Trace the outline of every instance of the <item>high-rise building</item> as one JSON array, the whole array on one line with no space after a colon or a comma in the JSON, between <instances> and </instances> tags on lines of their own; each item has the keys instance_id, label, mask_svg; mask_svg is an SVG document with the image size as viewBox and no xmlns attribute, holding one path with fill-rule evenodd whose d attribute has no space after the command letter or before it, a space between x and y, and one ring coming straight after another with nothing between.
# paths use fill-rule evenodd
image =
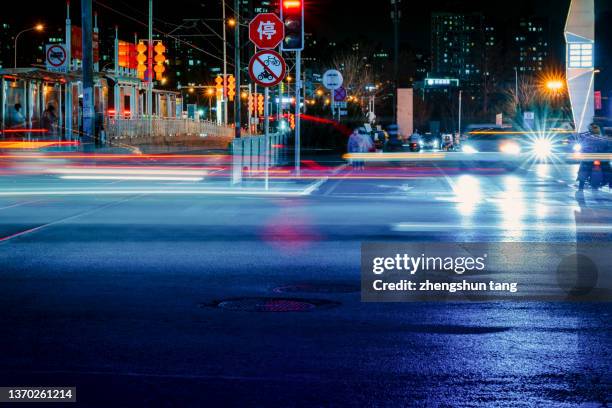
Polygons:
<instances>
[{"instance_id":1,"label":"high-rise building","mask_svg":"<svg viewBox=\"0 0 612 408\"><path fill-rule=\"evenodd\" d=\"M11 52L13 48L12 41L11 32L11 28L9 24L5 23L0 23L0 68L8 68L11 64Z\"/></svg>"},{"instance_id":2,"label":"high-rise building","mask_svg":"<svg viewBox=\"0 0 612 408\"><path fill-rule=\"evenodd\" d=\"M423 80L427 75L431 66L431 62L430 55L425 52L416 52L414 56L415 68L415 80Z\"/></svg>"},{"instance_id":3,"label":"high-rise building","mask_svg":"<svg viewBox=\"0 0 612 408\"><path fill-rule=\"evenodd\" d=\"M483 59L485 43L484 16L479 13L433 13L431 38L432 46L432 74L438 77L450 77L459 79L463 87L474 87L480 84L483 71Z\"/></svg>"},{"instance_id":4,"label":"high-rise building","mask_svg":"<svg viewBox=\"0 0 612 408\"><path fill-rule=\"evenodd\" d=\"M171 83L180 84L184 86L191 84L210 84L215 75L222 73L221 62L215 67L210 67L204 55L187 42L182 42L175 39L168 42L168 56L171 68L168 77Z\"/></svg>"},{"instance_id":5,"label":"high-rise building","mask_svg":"<svg viewBox=\"0 0 612 408\"><path fill-rule=\"evenodd\" d=\"M536 17L522 17L519 21L514 32L514 36L513 40L517 55L516 65L518 70L525 73L536 73L543 70L550 54L549 23L546 18Z\"/></svg>"}]
</instances>

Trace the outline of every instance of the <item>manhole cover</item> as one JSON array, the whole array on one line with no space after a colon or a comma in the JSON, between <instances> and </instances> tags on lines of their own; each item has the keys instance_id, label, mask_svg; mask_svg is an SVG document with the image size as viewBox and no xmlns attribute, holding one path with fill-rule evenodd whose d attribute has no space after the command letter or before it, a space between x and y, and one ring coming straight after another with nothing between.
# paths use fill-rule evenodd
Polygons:
<instances>
[{"instance_id":1,"label":"manhole cover","mask_svg":"<svg viewBox=\"0 0 612 408\"><path fill-rule=\"evenodd\" d=\"M360 291L360 286L348 284L326 283L300 283L296 284L290 284L277 287L273 289L273 292L278 293L331 293L352 293Z\"/></svg>"},{"instance_id":2,"label":"manhole cover","mask_svg":"<svg viewBox=\"0 0 612 408\"><path fill-rule=\"evenodd\" d=\"M316 299L302 299L280 298L274 298L254 297L252 298L243 298L229 299L217 301L210 304L202 304L203 307L214 307L234 311L257 312L304 312L313 310L319 308L328 308L337 306L339 303L331 301Z\"/></svg>"}]
</instances>

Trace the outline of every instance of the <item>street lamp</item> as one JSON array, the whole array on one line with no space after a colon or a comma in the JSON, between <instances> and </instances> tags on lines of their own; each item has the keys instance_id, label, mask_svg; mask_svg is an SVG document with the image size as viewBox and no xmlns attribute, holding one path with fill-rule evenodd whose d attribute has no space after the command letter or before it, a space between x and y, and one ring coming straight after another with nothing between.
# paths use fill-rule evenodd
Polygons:
<instances>
[{"instance_id":1,"label":"street lamp","mask_svg":"<svg viewBox=\"0 0 612 408\"><path fill-rule=\"evenodd\" d=\"M564 77L562 73L558 71L554 70L553 71L545 72L539 79L539 87L541 94L551 97L556 97L561 96L564 92L566 88L566 82Z\"/></svg>"},{"instance_id":2,"label":"street lamp","mask_svg":"<svg viewBox=\"0 0 612 408\"><path fill-rule=\"evenodd\" d=\"M14 45L14 67L16 70L17 66L17 42L20 35L26 32L32 31L36 31L41 32L45 29L43 24L37 24L36 26L25 29L21 31L15 36Z\"/></svg>"},{"instance_id":3,"label":"street lamp","mask_svg":"<svg viewBox=\"0 0 612 408\"><path fill-rule=\"evenodd\" d=\"M548 90L553 93L557 93L561 91L564 87L563 81L559 80L548 80L545 85Z\"/></svg>"}]
</instances>

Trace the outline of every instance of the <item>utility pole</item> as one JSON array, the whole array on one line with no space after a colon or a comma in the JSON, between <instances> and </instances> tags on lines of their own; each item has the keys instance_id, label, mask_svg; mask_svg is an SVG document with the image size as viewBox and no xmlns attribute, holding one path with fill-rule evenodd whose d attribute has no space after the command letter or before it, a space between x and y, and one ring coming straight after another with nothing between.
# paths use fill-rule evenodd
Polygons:
<instances>
[{"instance_id":1,"label":"utility pole","mask_svg":"<svg viewBox=\"0 0 612 408\"><path fill-rule=\"evenodd\" d=\"M65 87L65 106L64 110L65 118L65 130L67 139L72 141L72 133L73 119L72 115L73 111L73 93L72 91L73 87L72 82L66 82ZM72 40L71 36L72 30L70 14L70 1L68 0L66 4L66 24L65 33L66 45L67 71L69 74L72 70L72 61L71 46Z\"/></svg>"},{"instance_id":2,"label":"utility pole","mask_svg":"<svg viewBox=\"0 0 612 408\"><path fill-rule=\"evenodd\" d=\"M83 53L82 60L83 103L83 133L87 138L91 138L95 136L95 114L94 107L93 54L93 30L92 7L92 0L81 0L82 37L82 49Z\"/></svg>"},{"instance_id":3,"label":"utility pole","mask_svg":"<svg viewBox=\"0 0 612 408\"><path fill-rule=\"evenodd\" d=\"M223 96L222 100L223 110L223 124L227 126L228 120L228 114L227 91L227 46L226 29L227 25L226 16L226 0L222 0L222 9L223 31L223 88Z\"/></svg>"},{"instance_id":4,"label":"utility pole","mask_svg":"<svg viewBox=\"0 0 612 408\"><path fill-rule=\"evenodd\" d=\"M241 81L241 72L240 49L240 17L239 13L241 0L234 0L235 35L235 72L236 88L240 93ZM235 127L235 137L240 139L241 135L241 99L239 94L235 101L234 105Z\"/></svg>"},{"instance_id":5,"label":"utility pole","mask_svg":"<svg viewBox=\"0 0 612 408\"><path fill-rule=\"evenodd\" d=\"M459 101L458 106L459 104L458 121L458 133L459 139L461 138L461 134L462 118L462 90L459 90Z\"/></svg>"},{"instance_id":6,"label":"utility pole","mask_svg":"<svg viewBox=\"0 0 612 408\"><path fill-rule=\"evenodd\" d=\"M393 70L394 74L393 107L393 113L394 123L398 122L397 121L397 94L399 86L399 27L401 16L401 12L399 8L399 4L402 0L391 0L392 9L391 16L393 24L394 32L394 66Z\"/></svg>"},{"instance_id":7,"label":"utility pole","mask_svg":"<svg viewBox=\"0 0 612 408\"><path fill-rule=\"evenodd\" d=\"M518 68L516 67L514 67L515 73L515 98L517 106L517 108L519 103L518 84Z\"/></svg>"},{"instance_id":8,"label":"utility pole","mask_svg":"<svg viewBox=\"0 0 612 408\"><path fill-rule=\"evenodd\" d=\"M147 114L149 118L149 132L152 132L153 98L152 92L153 88L153 0L149 0L148 32L148 64L147 68L148 72L147 85Z\"/></svg>"}]
</instances>

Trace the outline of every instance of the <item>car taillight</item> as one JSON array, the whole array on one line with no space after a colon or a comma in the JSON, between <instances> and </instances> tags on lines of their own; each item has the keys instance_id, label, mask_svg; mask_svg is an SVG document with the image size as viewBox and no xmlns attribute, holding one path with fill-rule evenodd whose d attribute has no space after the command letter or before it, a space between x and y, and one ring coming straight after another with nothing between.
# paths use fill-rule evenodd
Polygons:
<instances>
[{"instance_id":1,"label":"car taillight","mask_svg":"<svg viewBox=\"0 0 612 408\"><path fill-rule=\"evenodd\" d=\"M598 160L597 160L593 162L594 166L598 167L601 166L601 162Z\"/></svg>"}]
</instances>

